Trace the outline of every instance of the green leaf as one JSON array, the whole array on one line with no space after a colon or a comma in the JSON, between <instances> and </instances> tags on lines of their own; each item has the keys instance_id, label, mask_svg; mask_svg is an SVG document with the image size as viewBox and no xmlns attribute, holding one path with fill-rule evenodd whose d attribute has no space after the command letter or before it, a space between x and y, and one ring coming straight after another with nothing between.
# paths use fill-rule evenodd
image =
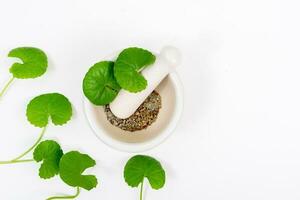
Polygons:
<instances>
[{"instance_id":1,"label":"green leaf","mask_svg":"<svg viewBox=\"0 0 300 200\"><path fill-rule=\"evenodd\" d=\"M83 81L83 91L85 95L93 104L98 105L104 105L108 104L114 100L114 99L117 95L120 89L120 87L116 81L113 72L114 63L109 61L103 61L98 63L97 63L89 69L89 70L86 74Z\"/></svg>"},{"instance_id":2,"label":"green leaf","mask_svg":"<svg viewBox=\"0 0 300 200\"><path fill-rule=\"evenodd\" d=\"M97 186L97 178L93 175L82 175L83 172L88 168L95 166L96 162L88 155L79 153L78 151L73 151L66 153L61 159L59 167L60 167L60 176L63 181L67 184L73 187L79 187L83 188L87 190L90 190Z\"/></svg>"},{"instance_id":3,"label":"green leaf","mask_svg":"<svg viewBox=\"0 0 300 200\"><path fill-rule=\"evenodd\" d=\"M19 47L21 48L16 48L10 51L8 55L8 57L13 57L21 59L23 63L15 63L11 66L10 71L13 75L16 78L23 79L34 78L38 77L42 75L46 72L48 64L47 57L45 53L41 50L37 48L29 47Z\"/></svg>"},{"instance_id":4,"label":"green leaf","mask_svg":"<svg viewBox=\"0 0 300 200\"><path fill-rule=\"evenodd\" d=\"M28 121L32 124L38 127L45 127L48 123L49 117L50 117L54 125L62 125L66 123L71 119L72 113L72 108L71 104L67 98L63 95L58 93L48 93L50 94L45 94L38 96L31 100L27 107L27 111L26 113Z\"/></svg>"},{"instance_id":5,"label":"green leaf","mask_svg":"<svg viewBox=\"0 0 300 200\"><path fill-rule=\"evenodd\" d=\"M141 70L143 68L154 63L156 58L152 53L146 50L140 48L132 47L133 48L128 48L122 51L119 55L115 63L114 72L117 81L122 88L131 92L135 93L141 91L145 89L147 85L147 80L139 73Z\"/></svg>"},{"instance_id":6,"label":"green leaf","mask_svg":"<svg viewBox=\"0 0 300 200\"><path fill-rule=\"evenodd\" d=\"M47 179L52 177L58 174L59 172L59 164L60 160L63 155L63 151L58 143L52 140L47 140L42 142L35 148L33 155L34 159L34 160L38 162L43 161L43 162L39 170L39 176L42 178Z\"/></svg>"},{"instance_id":7,"label":"green leaf","mask_svg":"<svg viewBox=\"0 0 300 200\"><path fill-rule=\"evenodd\" d=\"M132 157L127 163L124 169L124 176L125 180L129 186L134 187L138 187L139 184L143 182L144 178L147 178L150 184L153 189L159 189L163 187L165 183L165 172L160 163L160 162L149 156L141 155L137 155L133 157Z\"/></svg>"}]
</instances>

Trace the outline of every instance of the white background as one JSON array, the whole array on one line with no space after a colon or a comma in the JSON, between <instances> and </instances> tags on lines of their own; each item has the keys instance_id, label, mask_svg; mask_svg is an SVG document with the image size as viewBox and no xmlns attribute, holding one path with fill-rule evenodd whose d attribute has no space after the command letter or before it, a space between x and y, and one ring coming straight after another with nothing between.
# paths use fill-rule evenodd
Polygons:
<instances>
[{"instance_id":1,"label":"white background","mask_svg":"<svg viewBox=\"0 0 300 200\"><path fill-rule=\"evenodd\" d=\"M151 200L181 200L185 199L214 200L266 199L279 200L284 199L295 200L300 198L300 96L299 91L300 55L299 0L183 0L119 0L0 0L0 88L10 77L8 70L13 61L6 56L10 49L21 46L36 46L47 52L49 59L49 69L43 77L33 80L16 80L0 103L0 159L5 160L17 155L33 143L41 131L28 123L25 116L26 105L30 99L37 95L48 92L60 92L69 97L73 104L75 113L72 121L63 127L50 126L46 134L46 138L59 140L65 150L77 149L89 154L97 160L97 167L90 171L97 175L100 183L97 188L89 192L83 191L78 199L89 200L101 199L106 200L138 200L138 190L127 187L122 176L123 166L133 154L118 152L106 146L96 139L85 120L83 113L81 84L83 76L89 67L111 52L130 46L140 46L156 52L165 44L172 44L180 49L184 57L183 62L178 71L185 88L185 108L181 122L171 138L159 147L144 153L154 156L162 162L167 172L167 183L162 190L155 191L148 188L145 198ZM58 177L47 181L38 178L38 164L28 163L0 167L0 194L2 200L15 200L19 199L42 200L51 195L60 193L73 194L74 189L65 185Z\"/></svg>"}]
</instances>

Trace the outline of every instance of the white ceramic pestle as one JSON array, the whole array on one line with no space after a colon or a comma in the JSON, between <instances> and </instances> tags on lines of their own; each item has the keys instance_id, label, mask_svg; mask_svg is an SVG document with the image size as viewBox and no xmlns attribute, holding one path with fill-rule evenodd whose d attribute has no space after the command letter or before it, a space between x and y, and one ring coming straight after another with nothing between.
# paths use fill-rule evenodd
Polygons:
<instances>
[{"instance_id":1,"label":"white ceramic pestle","mask_svg":"<svg viewBox=\"0 0 300 200\"><path fill-rule=\"evenodd\" d=\"M132 93L122 89L117 96L114 101L110 104L110 108L113 114L119 118L124 119L130 117L138 108L152 92L169 73L173 71L180 63L181 58L180 53L176 47L166 46L161 50L160 54L156 56L156 60L154 64L145 68L141 73L147 81L147 87L143 91L136 93Z\"/></svg>"}]
</instances>

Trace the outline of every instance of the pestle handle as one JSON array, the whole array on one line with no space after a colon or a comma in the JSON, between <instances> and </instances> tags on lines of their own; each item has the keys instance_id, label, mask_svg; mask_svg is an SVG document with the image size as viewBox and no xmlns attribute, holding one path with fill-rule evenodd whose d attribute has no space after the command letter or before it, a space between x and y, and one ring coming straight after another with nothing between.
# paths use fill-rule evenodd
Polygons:
<instances>
[{"instance_id":1,"label":"pestle handle","mask_svg":"<svg viewBox=\"0 0 300 200\"><path fill-rule=\"evenodd\" d=\"M146 99L152 92L168 74L174 70L180 63L181 58L179 50L176 47L167 46L162 49L160 53L156 58L156 60L154 64L144 69L141 73L148 82L147 88L142 91L137 93L133 93L123 90L121 90L115 99L110 105L110 108L113 114L119 118L124 119L130 117Z\"/></svg>"}]
</instances>

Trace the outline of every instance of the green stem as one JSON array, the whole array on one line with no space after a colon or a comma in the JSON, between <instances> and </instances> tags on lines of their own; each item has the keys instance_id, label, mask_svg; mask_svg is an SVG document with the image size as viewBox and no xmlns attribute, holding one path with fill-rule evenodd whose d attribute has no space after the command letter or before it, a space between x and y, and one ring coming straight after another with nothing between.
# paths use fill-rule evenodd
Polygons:
<instances>
[{"instance_id":1,"label":"green stem","mask_svg":"<svg viewBox=\"0 0 300 200\"><path fill-rule=\"evenodd\" d=\"M13 81L14 79L14 77L12 77L7 83L1 91L0 94L0 98L1 98L8 88Z\"/></svg>"},{"instance_id":2,"label":"green stem","mask_svg":"<svg viewBox=\"0 0 300 200\"><path fill-rule=\"evenodd\" d=\"M5 161L0 161L0 164L6 164L21 163L28 162L32 162L35 160L31 159L27 159L25 160L19 160Z\"/></svg>"},{"instance_id":3,"label":"green stem","mask_svg":"<svg viewBox=\"0 0 300 200\"><path fill-rule=\"evenodd\" d=\"M143 179L141 184L140 193L140 200L143 200L143 190L144 178Z\"/></svg>"},{"instance_id":4,"label":"green stem","mask_svg":"<svg viewBox=\"0 0 300 200\"><path fill-rule=\"evenodd\" d=\"M16 161L20 159L26 155L30 152L39 144L43 137L45 133L46 129L46 128L45 126L42 130L42 132L41 132L39 137L37 141L27 150L23 153L17 157L13 159L12 160L12 161Z\"/></svg>"},{"instance_id":5,"label":"green stem","mask_svg":"<svg viewBox=\"0 0 300 200\"><path fill-rule=\"evenodd\" d=\"M24 162L30 162L34 160L19 160L22 158L30 152L39 144L43 137L45 133L46 129L46 127L44 127L41 132L39 138L37 140L30 148L20 155L13 159L8 161L0 161L0 164L10 164Z\"/></svg>"},{"instance_id":6,"label":"green stem","mask_svg":"<svg viewBox=\"0 0 300 200\"><path fill-rule=\"evenodd\" d=\"M55 196L47 198L46 200L61 199L74 199L79 196L80 192L80 188L78 187L77 186L77 190L75 195L69 196Z\"/></svg>"}]
</instances>

